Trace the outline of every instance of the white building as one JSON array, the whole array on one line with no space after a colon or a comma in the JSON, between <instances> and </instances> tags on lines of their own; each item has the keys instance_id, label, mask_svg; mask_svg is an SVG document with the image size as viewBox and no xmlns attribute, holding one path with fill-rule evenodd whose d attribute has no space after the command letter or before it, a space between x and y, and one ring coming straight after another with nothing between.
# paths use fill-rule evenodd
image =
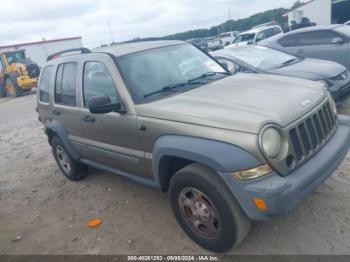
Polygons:
<instances>
[{"instance_id":1,"label":"white building","mask_svg":"<svg viewBox=\"0 0 350 262\"><path fill-rule=\"evenodd\" d=\"M0 52L2 51L25 50L26 57L30 58L34 62L38 64L40 68L44 65L48 55L67 49L78 48L82 47L82 38L80 35L79 37L61 38L62 39L45 40L33 42L11 45L0 46Z\"/></svg>"},{"instance_id":2,"label":"white building","mask_svg":"<svg viewBox=\"0 0 350 262\"><path fill-rule=\"evenodd\" d=\"M312 22L317 24L315 25L325 25L325 26L336 23L344 23L350 19L350 0L309 0L304 4L296 9L292 10L284 15L288 17L288 22L290 26L294 20L297 24L301 24L302 18L308 18Z\"/></svg>"}]
</instances>

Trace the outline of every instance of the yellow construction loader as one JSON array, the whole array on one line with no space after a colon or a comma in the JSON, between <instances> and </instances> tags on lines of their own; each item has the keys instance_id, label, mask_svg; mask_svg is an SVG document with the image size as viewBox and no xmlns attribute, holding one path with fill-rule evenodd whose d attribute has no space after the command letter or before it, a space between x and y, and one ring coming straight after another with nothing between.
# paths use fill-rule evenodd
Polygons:
<instances>
[{"instance_id":1,"label":"yellow construction loader","mask_svg":"<svg viewBox=\"0 0 350 262\"><path fill-rule=\"evenodd\" d=\"M18 50L14 51L10 51L0 52L0 97L5 97L9 95L13 97L18 97L31 90L31 88L36 87L38 79L40 72L38 65L25 56L25 50Z\"/></svg>"}]
</instances>

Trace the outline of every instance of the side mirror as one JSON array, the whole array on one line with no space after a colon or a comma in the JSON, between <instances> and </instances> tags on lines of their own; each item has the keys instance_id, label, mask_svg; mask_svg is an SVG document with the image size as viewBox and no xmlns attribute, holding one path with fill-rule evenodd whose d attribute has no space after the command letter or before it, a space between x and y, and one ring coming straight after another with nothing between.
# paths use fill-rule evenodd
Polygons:
<instances>
[{"instance_id":1,"label":"side mirror","mask_svg":"<svg viewBox=\"0 0 350 262\"><path fill-rule=\"evenodd\" d=\"M100 95L102 96L97 96L93 97L88 100L88 107L90 112L94 114L105 114L113 111L121 113L125 111L122 109L122 107L121 103L112 103L109 97L105 95Z\"/></svg>"},{"instance_id":2,"label":"side mirror","mask_svg":"<svg viewBox=\"0 0 350 262\"><path fill-rule=\"evenodd\" d=\"M336 37L332 38L332 43L335 44L340 44L344 43L344 40L340 37Z\"/></svg>"}]
</instances>

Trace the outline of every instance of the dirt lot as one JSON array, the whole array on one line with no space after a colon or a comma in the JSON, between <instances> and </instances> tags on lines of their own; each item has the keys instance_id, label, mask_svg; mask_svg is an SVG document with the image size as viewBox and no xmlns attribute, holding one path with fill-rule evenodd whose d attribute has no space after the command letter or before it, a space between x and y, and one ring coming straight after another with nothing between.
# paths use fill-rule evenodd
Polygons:
<instances>
[{"instance_id":1,"label":"dirt lot","mask_svg":"<svg viewBox=\"0 0 350 262\"><path fill-rule=\"evenodd\" d=\"M209 253L191 242L177 224L173 216L168 202L167 195L139 185L109 173L93 170L85 180L78 182L68 182L60 172L53 158L41 125L37 120L37 115L35 111L35 95L31 94L17 99L8 98L0 100L0 254L169 254L198 254ZM243 254L350 254L350 178L349 174L350 158L349 153L338 171L323 185L294 211L287 215L274 218L267 222L255 223L248 237L236 250L228 253ZM98 228L90 229L85 225L91 218L101 218L103 222ZM350 103L340 110L350 112Z\"/></svg>"}]
</instances>

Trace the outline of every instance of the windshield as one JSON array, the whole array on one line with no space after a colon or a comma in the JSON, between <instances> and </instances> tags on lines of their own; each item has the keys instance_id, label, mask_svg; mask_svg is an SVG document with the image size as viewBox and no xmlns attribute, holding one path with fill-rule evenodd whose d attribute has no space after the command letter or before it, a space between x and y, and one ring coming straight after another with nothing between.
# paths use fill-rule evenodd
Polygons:
<instances>
[{"instance_id":1,"label":"windshield","mask_svg":"<svg viewBox=\"0 0 350 262\"><path fill-rule=\"evenodd\" d=\"M18 51L20 52L15 52L7 53L6 56L9 63L9 64L14 63L20 62L25 60L25 56L24 51Z\"/></svg>"},{"instance_id":2,"label":"windshield","mask_svg":"<svg viewBox=\"0 0 350 262\"><path fill-rule=\"evenodd\" d=\"M199 85L224 77L226 72L220 65L207 55L191 45L187 44L181 44L153 49L123 56L117 59L118 65L128 88L132 96L135 103L141 103L160 98L174 93L174 90L167 87L176 86L186 89L188 86L184 84L194 79L203 77L205 81L201 81ZM212 77L210 73L215 72L219 74ZM166 89L169 92L159 92ZM197 87L193 85L188 85L192 88ZM153 92L155 95L150 96Z\"/></svg>"},{"instance_id":3,"label":"windshield","mask_svg":"<svg viewBox=\"0 0 350 262\"><path fill-rule=\"evenodd\" d=\"M248 34L243 34L238 36L235 41L235 43L244 42L246 42L253 41L255 37L255 33L246 33Z\"/></svg>"},{"instance_id":4,"label":"windshield","mask_svg":"<svg viewBox=\"0 0 350 262\"><path fill-rule=\"evenodd\" d=\"M297 59L296 57L283 52L278 51L273 49L260 46L251 46L243 48L235 48L229 49L231 55L235 57L256 68L263 70L269 70L278 68L284 65L288 62L293 61Z\"/></svg>"},{"instance_id":5,"label":"windshield","mask_svg":"<svg viewBox=\"0 0 350 262\"><path fill-rule=\"evenodd\" d=\"M350 26L346 25L344 26L340 26L335 28L335 32L336 31L348 37L349 39L350 37Z\"/></svg>"}]
</instances>

